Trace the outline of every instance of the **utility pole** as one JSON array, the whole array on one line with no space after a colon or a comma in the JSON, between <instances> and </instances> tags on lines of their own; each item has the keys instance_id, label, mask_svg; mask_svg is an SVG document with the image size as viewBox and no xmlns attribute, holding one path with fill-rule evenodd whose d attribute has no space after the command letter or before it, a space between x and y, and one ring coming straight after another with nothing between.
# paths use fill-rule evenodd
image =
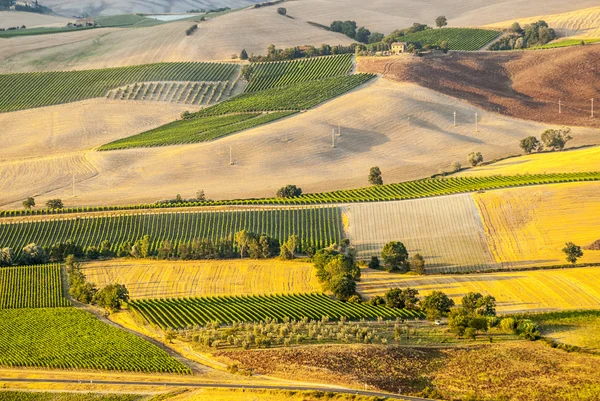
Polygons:
<instances>
[{"instance_id":1,"label":"utility pole","mask_svg":"<svg viewBox=\"0 0 600 401\"><path fill-rule=\"evenodd\" d=\"M559 114L563 113L562 112L562 106L561 99L559 99Z\"/></svg>"},{"instance_id":2,"label":"utility pole","mask_svg":"<svg viewBox=\"0 0 600 401\"><path fill-rule=\"evenodd\" d=\"M230 164L231 166L234 165L234 164L232 156L232 146L230 146Z\"/></svg>"},{"instance_id":3,"label":"utility pole","mask_svg":"<svg viewBox=\"0 0 600 401\"><path fill-rule=\"evenodd\" d=\"M454 127L456 127L456 114L458 113L454 112Z\"/></svg>"},{"instance_id":4,"label":"utility pole","mask_svg":"<svg viewBox=\"0 0 600 401\"><path fill-rule=\"evenodd\" d=\"M341 137L341 126L342 125L338 124L338 137Z\"/></svg>"},{"instance_id":5,"label":"utility pole","mask_svg":"<svg viewBox=\"0 0 600 401\"><path fill-rule=\"evenodd\" d=\"M475 118L476 128L475 132L478 133L478 113L475 113Z\"/></svg>"},{"instance_id":6,"label":"utility pole","mask_svg":"<svg viewBox=\"0 0 600 401\"><path fill-rule=\"evenodd\" d=\"M332 129L332 146L330 147L335 148L335 129Z\"/></svg>"}]
</instances>

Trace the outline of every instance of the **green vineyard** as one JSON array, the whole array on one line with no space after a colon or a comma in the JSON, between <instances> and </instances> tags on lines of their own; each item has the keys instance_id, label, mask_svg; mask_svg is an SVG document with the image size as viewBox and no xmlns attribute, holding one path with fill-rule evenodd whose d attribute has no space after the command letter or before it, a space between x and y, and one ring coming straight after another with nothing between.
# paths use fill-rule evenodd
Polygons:
<instances>
[{"instance_id":1,"label":"green vineyard","mask_svg":"<svg viewBox=\"0 0 600 401\"><path fill-rule=\"evenodd\" d=\"M63 293L63 283L59 264L54 265L48 265L21 267L12 267L0 268L0 309L25 308L39 308L62 307L70 306L70 303Z\"/></svg>"},{"instance_id":2,"label":"green vineyard","mask_svg":"<svg viewBox=\"0 0 600 401\"><path fill-rule=\"evenodd\" d=\"M253 92L286 86L298 83L319 80L325 78L348 75L351 71L353 66L352 57L351 53L342 55L319 57L301 60L260 63L252 64L253 69L251 81L246 88L246 92Z\"/></svg>"},{"instance_id":3,"label":"green vineyard","mask_svg":"<svg viewBox=\"0 0 600 401\"><path fill-rule=\"evenodd\" d=\"M423 45L439 46L442 41L447 41L449 50L454 50L473 51L481 49L485 45L501 35L500 31L482 29L466 28L443 28L441 29L432 29L414 33L405 36L400 39L404 42L411 43L419 43Z\"/></svg>"},{"instance_id":4,"label":"green vineyard","mask_svg":"<svg viewBox=\"0 0 600 401\"><path fill-rule=\"evenodd\" d=\"M70 240L83 247L98 246L105 240L110 241L115 252L124 241L136 241L147 234L153 242L154 250L162 240L170 240L175 243L186 242L201 238L215 241L244 229L260 235L265 234L285 242L290 235L298 235L301 248L312 246L320 248L339 242L343 239L341 212L339 208L332 207L318 208L268 209L209 212L186 212L139 214L36 221L7 223L0 225L0 246L13 248L18 254L26 244L33 243L43 246L51 246L58 242Z\"/></svg>"},{"instance_id":5,"label":"green vineyard","mask_svg":"<svg viewBox=\"0 0 600 401\"><path fill-rule=\"evenodd\" d=\"M274 112L265 114L253 113L228 115L175 121L152 130L136 135L111 142L98 148L99 151L142 147L162 146L194 143L208 141L237 132L265 124L293 114L296 112Z\"/></svg>"},{"instance_id":6,"label":"green vineyard","mask_svg":"<svg viewBox=\"0 0 600 401\"><path fill-rule=\"evenodd\" d=\"M237 81L203 82L190 82L151 82L137 83L132 86L128 86L114 89L107 93L106 98L110 100L122 100L155 101L168 102L201 106L210 106L230 96Z\"/></svg>"},{"instance_id":7,"label":"green vineyard","mask_svg":"<svg viewBox=\"0 0 600 401\"><path fill-rule=\"evenodd\" d=\"M129 302L129 307L143 316L147 321L164 329L170 328L181 329L217 321L223 323L263 321L267 318L279 319L288 318L299 320L303 318L320 319L325 316L334 319L344 318L353 319L397 318L413 318L420 317L419 312L364 304L348 303L334 300L324 294L292 294L294 295L238 296L153 300L138 300Z\"/></svg>"},{"instance_id":8,"label":"green vineyard","mask_svg":"<svg viewBox=\"0 0 600 401\"><path fill-rule=\"evenodd\" d=\"M4 74L0 75L0 112L6 112L71 102L87 99L106 96L107 92L112 89L141 82L154 81L229 81L239 68L234 64L216 63L176 62L174 63L161 63L124 67L89 70Z\"/></svg>"},{"instance_id":9,"label":"green vineyard","mask_svg":"<svg viewBox=\"0 0 600 401\"><path fill-rule=\"evenodd\" d=\"M51 309L14 309L0 310L0 365L12 367L29 367L71 369L93 369L144 372L156 372L190 374L190 369L156 346L130 333L99 321L90 313L68 307Z\"/></svg>"},{"instance_id":10,"label":"green vineyard","mask_svg":"<svg viewBox=\"0 0 600 401\"><path fill-rule=\"evenodd\" d=\"M313 107L325 101L351 90L375 77L371 74L355 74L355 75L327 78L316 81L304 82L290 85L280 88L275 88L257 92L245 93L193 114L193 117L201 117L243 112L305 110Z\"/></svg>"}]
</instances>

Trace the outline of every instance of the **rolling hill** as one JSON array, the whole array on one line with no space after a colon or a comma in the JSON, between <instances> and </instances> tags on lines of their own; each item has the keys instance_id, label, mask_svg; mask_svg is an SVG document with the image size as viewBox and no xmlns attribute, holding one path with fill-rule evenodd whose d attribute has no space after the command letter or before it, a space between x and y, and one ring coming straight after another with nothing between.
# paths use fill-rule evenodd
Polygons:
<instances>
[{"instance_id":1,"label":"rolling hill","mask_svg":"<svg viewBox=\"0 0 600 401\"><path fill-rule=\"evenodd\" d=\"M40 14L27 12L13 11L0 11L0 28L6 28L25 25L27 28L40 27L61 27L67 25L68 22L72 22L72 19L57 16Z\"/></svg>"}]
</instances>

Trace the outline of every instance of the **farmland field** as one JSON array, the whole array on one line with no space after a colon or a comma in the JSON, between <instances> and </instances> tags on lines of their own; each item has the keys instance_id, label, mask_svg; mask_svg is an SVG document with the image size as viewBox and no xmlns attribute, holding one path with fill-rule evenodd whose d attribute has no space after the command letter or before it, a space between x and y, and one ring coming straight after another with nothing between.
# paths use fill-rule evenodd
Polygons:
<instances>
[{"instance_id":1,"label":"farmland field","mask_svg":"<svg viewBox=\"0 0 600 401\"><path fill-rule=\"evenodd\" d=\"M352 58L352 54L341 55L310 58L305 60L259 63L252 64L253 70L251 81L246 88L246 92L252 92L285 86L298 83L311 81L338 76L344 76L349 74L353 65Z\"/></svg>"},{"instance_id":2,"label":"farmland field","mask_svg":"<svg viewBox=\"0 0 600 401\"><path fill-rule=\"evenodd\" d=\"M542 186L528 189L514 188L473 195L481 214L491 250L499 264L508 268L567 264L563 250L566 242L573 242L584 248L600 238L600 183L574 183L569 184ZM579 260L583 263L600 263L600 251L584 251L584 256Z\"/></svg>"},{"instance_id":3,"label":"farmland field","mask_svg":"<svg viewBox=\"0 0 600 401\"><path fill-rule=\"evenodd\" d=\"M93 27L40 27L36 28L19 29L7 31L0 31L0 39L10 38L22 36L26 36L39 35L61 33L79 31L83 30L94 29Z\"/></svg>"},{"instance_id":4,"label":"farmland field","mask_svg":"<svg viewBox=\"0 0 600 401\"><path fill-rule=\"evenodd\" d=\"M86 279L100 288L113 282L117 282L127 286L131 299L158 298L183 298L222 295L277 294L290 293L308 293L320 290L320 286L315 277L313 264L304 262L290 262L275 260L244 260L175 261L152 261L118 260L84 263L83 268Z\"/></svg>"},{"instance_id":5,"label":"farmland field","mask_svg":"<svg viewBox=\"0 0 600 401\"><path fill-rule=\"evenodd\" d=\"M238 68L235 64L217 63L163 63L104 69L76 71L61 71L37 73L0 74L0 85L3 89L0 99L0 112L6 112L70 102L86 99L105 96L108 90L129 84L147 81L225 81L229 80Z\"/></svg>"},{"instance_id":6,"label":"farmland field","mask_svg":"<svg viewBox=\"0 0 600 401\"><path fill-rule=\"evenodd\" d=\"M473 51L478 50L501 34L501 32L496 30L490 30L466 28L443 28L439 29L434 29L413 33L402 37L402 42L413 43L418 43L425 45L439 46L442 41L447 41L450 50L454 50Z\"/></svg>"},{"instance_id":7,"label":"farmland field","mask_svg":"<svg viewBox=\"0 0 600 401\"><path fill-rule=\"evenodd\" d=\"M263 295L175 299L153 300L139 300L130 302L129 307L141 315L148 321L164 329L169 328L177 329L217 321L224 323L263 321L267 318L282 319L286 317L299 320L306 317L312 319L321 319L324 315L336 320L343 316L350 319L369 318L411 318L421 316L417 312L400 309L393 309L382 306L372 306L364 304L356 304L333 300L325 294L314 293L312 294L277 295Z\"/></svg>"},{"instance_id":8,"label":"farmland field","mask_svg":"<svg viewBox=\"0 0 600 401\"><path fill-rule=\"evenodd\" d=\"M549 43L543 46L532 47L528 48L529 50L548 49L560 48L564 47L577 46L581 46L582 42L586 45L591 44L599 43L600 39L567 39L565 40L561 40Z\"/></svg>"},{"instance_id":9,"label":"farmland field","mask_svg":"<svg viewBox=\"0 0 600 401\"><path fill-rule=\"evenodd\" d=\"M243 229L253 232L259 235L265 233L278 239L282 242L295 234L299 236L299 247L314 246L318 248L328 246L333 243L339 243L343 237L340 210L335 207L316 207L318 208L266 209L229 211L161 213L108 216L89 218L54 219L10 224L0 224L0 243L2 247L12 247L17 254L25 245L33 242L42 246L50 246L58 242L64 242L70 239L80 246L99 246L102 241L109 240L116 251L122 242L140 240L145 235L149 235L154 249L162 240L170 240L176 243L187 242L201 238L216 241Z\"/></svg>"},{"instance_id":10,"label":"farmland field","mask_svg":"<svg viewBox=\"0 0 600 401\"><path fill-rule=\"evenodd\" d=\"M140 401L145 399L147 397L141 395L107 394L84 393L52 392L39 392L11 391L4 390L0 392L0 401Z\"/></svg>"},{"instance_id":11,"label":"farmland field","mask_svg":"<svg viewBox=\"0 0 600 401\"><path fill-rule=\"evenodd\" d=\"M53 309L22 309L0 310L0 365L15 367L35 367L69 369L93 369L142 372L156 372L188 374L190 369L176 360L171 358L166 352L134 335L101 322L89 313L72 308L55 308Z\"/></svg>"},{"instance_id":12,"label":"farmland field","mask_svg":"<svg viewBox=\"0 0 600 401\"><path fill-rule=\"evenodd\" d=\"M69 306L70 303L63 293L63 284L61 276L60 265L47 265L20 267L8 267L0 268L0 309L25 308L38 308L61 307Z\"/></svg>"},{"instance_id":13,"label":"farmland field","mask_svg":"<svg viewBox=\"0 0 600 401\"><path fill-rule=\"evenodd\" d=\"M592 309L600 309L600 270L597 266L580 268L473 274L418 276L409 276L370 269L362 269L361 280L357 285L357 290L362 294L368 296L381 295L391 288L416 288L424 296L435 290L444 292L458 303L466 293L471 292L493 295L497 301L497 309L499 313L514 313Z\"/></svg>"},{"instance_id":14,"label":"farmland field","mask_svg":"<svg viewBox=\"0 0 600 401\"><path fill-rule=\"evenodd\" d=\"M583 310L579 311L554 312L541 314L529 314L524 316L536 322L540 327L541 334L560 343L581 347L589 351L596 352L600 352L600 311L594 310Z\"/></svg>"},{"instance_id":15,"label":"farmland field","mask_svg":"<svg viewBox=\"0 0 600 401\"><path fill-rule=\"evenodd\" d=\"M98 148L99 151L141 147L164 146L168 145L185 144L209 141L234 133L262 125L291 115L296 112L250 113L226 115L175 121L155 129L109 143Z\"/></svg>"},{"instance_id":16,"label":"farmland field","mask_svg":"<svg viewBox=\"0 0 600 401\"><path fill-rule=\"evenodd\" d=\"M349 219L348 230L352 243L356 248L359 258L366 260L373 255L379 256L384 245L391 241L400 241L405 244L410 255L420 253L425 259L427 273L468 271L494 269L498 267L488 247L487 240L476 205L470 194L436 198L395 202L368 203L346 206Z\"/></svg>"}]
</instances>

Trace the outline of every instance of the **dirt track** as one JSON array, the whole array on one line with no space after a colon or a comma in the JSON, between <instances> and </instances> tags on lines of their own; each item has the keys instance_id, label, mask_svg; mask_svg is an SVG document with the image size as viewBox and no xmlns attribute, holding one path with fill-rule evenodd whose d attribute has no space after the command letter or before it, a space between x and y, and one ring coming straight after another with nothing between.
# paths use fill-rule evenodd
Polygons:
<instances>
[{"instance_id":1,"label":"dirt track","mask_svg":"<svg viewBox=\"0 0 600 401\"><path fill-rule=\"evenodd\" d=\"M446 55L417 58L409 57L383 58L361 58L358 71L379 73L392 80L417 84L469 102L485 110L519 118L559 125L574 125L600 128L600 109L596 114L596 118L591 118L591 99L600 93L600 46L591 46L539 51L471 53L457 52ZM559 114L559 99L562 105L562 114ZM596 99L597 110L600 102Z\"/></svg>"}]
</instances>

